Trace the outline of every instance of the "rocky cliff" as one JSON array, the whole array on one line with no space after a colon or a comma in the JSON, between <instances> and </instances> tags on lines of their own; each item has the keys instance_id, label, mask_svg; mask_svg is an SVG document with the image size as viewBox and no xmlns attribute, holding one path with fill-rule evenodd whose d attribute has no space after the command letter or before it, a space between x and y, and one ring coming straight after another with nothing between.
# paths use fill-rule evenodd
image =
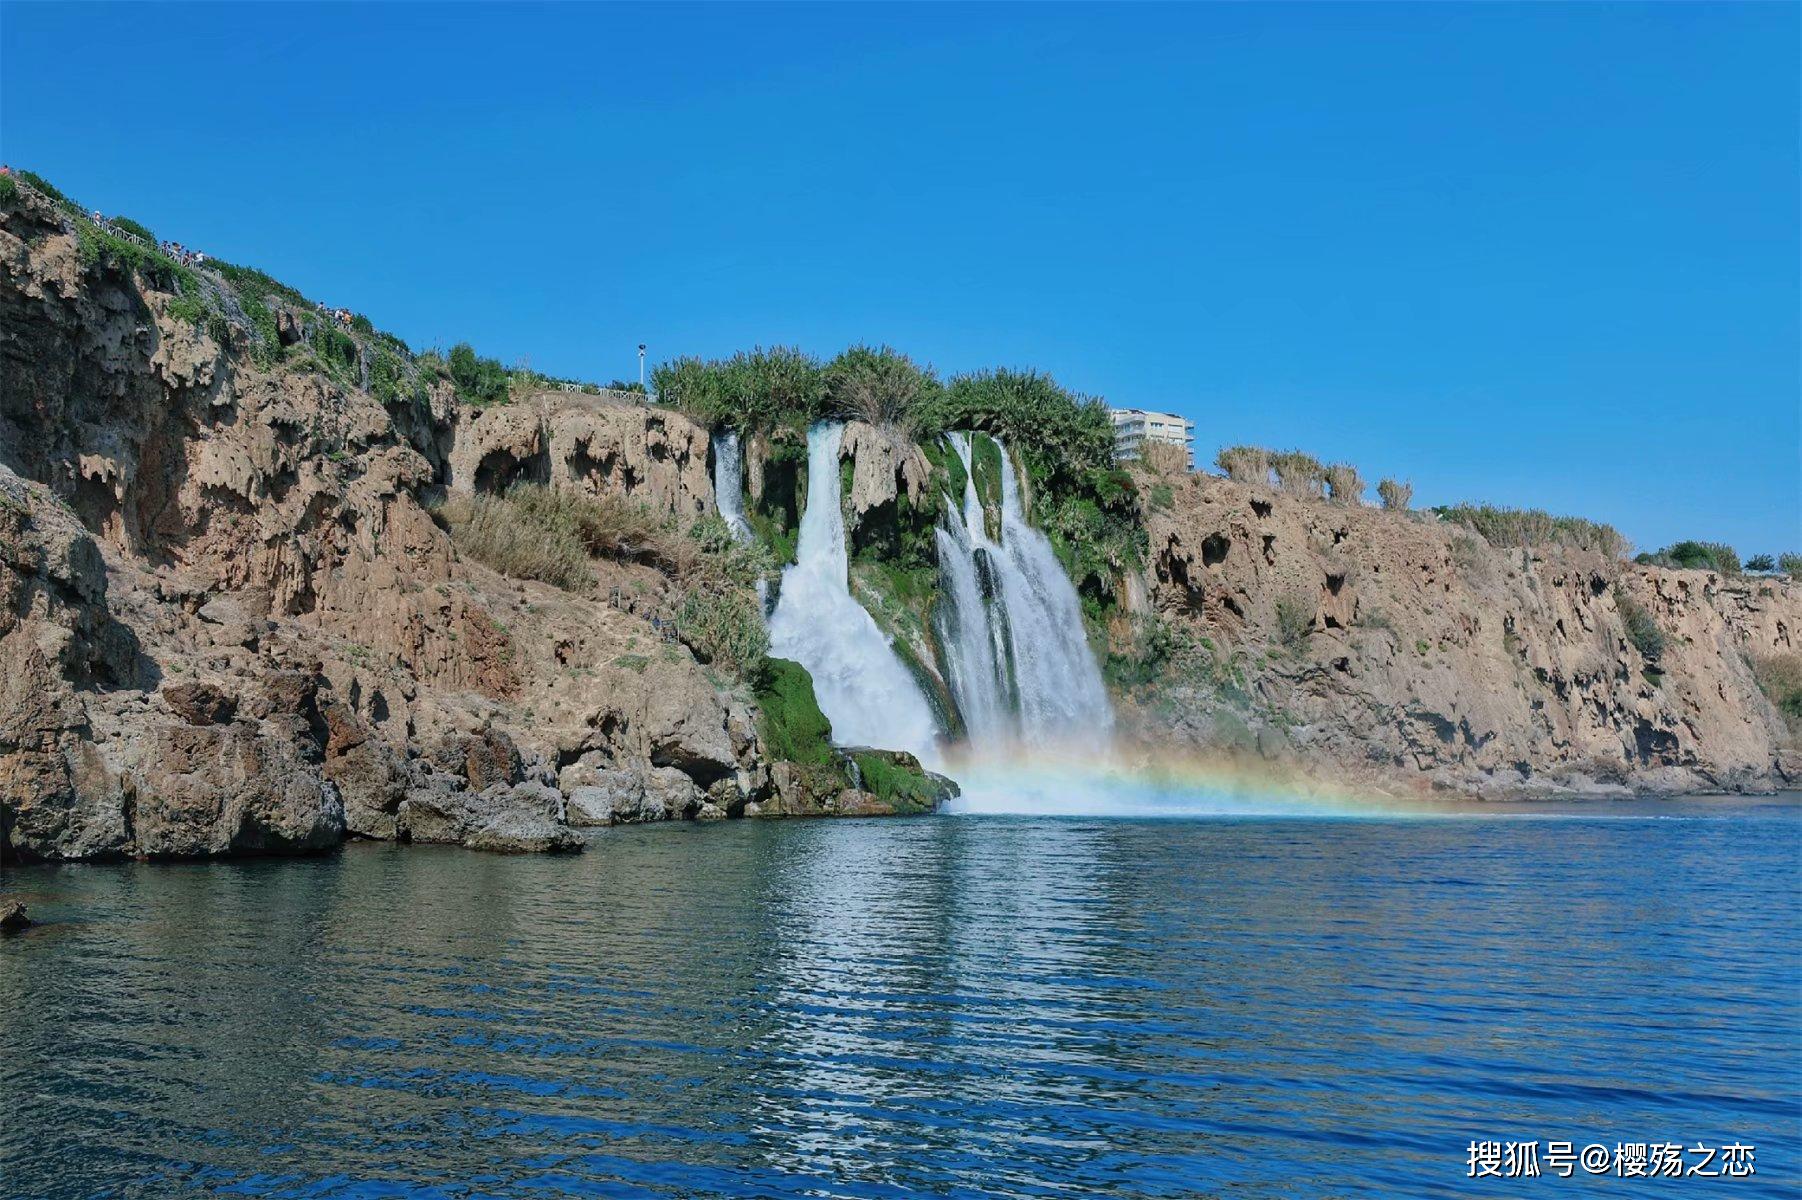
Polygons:
<instances>
[{"instance_id":1,"label":"rocky cliff","mask_svg":"<svg viewBox=\"0 0 1802 1200\"><path fill-rule=\"evenodd\" d=\"M1796 653L1802 630L1802 588L1790 580L1644 567L1561 546L1498 546L1432 515L1333 503L1215 477L1142 477L1145 508L1151 559L1137 604L1148 627L1117 630L1124 639L1160 637L1168 663L1124 691L1134 726L1147 742L1248 755L1391 788L1441 787L1476 794L1767 789L1796 785L1802 769L1794 733L1753 676L1759 658ZM1629 627L1634 608L1658 630L1650 657Z\"/></svg>"},{"instance_id":2,"label":"rocky cliff","mask_svg":"<svg viewBox=\"0 0 1802 1200\"><path fill-rule=\"evenodd\" d=\"M0 855L28 860L311 852L360 836L530 851L579 848L584 827L657 819L869 813L930 807L936 794L905 756L831 754L808 685L778 671L776 700L669 634L671 578L631 555L596 561L593 583L573 588L504 576L459 552L438 506L526 483L624 502L677 525L714 513L708 430L676 412L619 395L548 390L472 405L446 373L400 368L373 329L357 333L256 273L185 275L101 247L63 207L19 188L0 205ZM1569 550L1497 546L1432 517L1330 503L1212 477L1144 474L1119 486L1149 550L1138 570L1113 524L1102 551L1070 541L1100 510L1067 506L1059 536L1093 608L1095 646L1108 657L1124 727L1146 748L1244 756L1383 788L1443 787L1478 794L1789 786L1800 769L1791 729L1754 680L1753 661L1794 652L1802 599L1791 582L1648 568ZM957 725L935 627L934 523L945 493L963 493L957 456L876 425L852 421L842 441L853 591L886 629L952 729ZM766 547L789 555L806 492L805 450L796 427L756 430L743 447L748 517ZM768 722L776 702L820 743L806 752ZM1663 632L1654 652L1630 629L1636 612ZM978 455L971 479L989 497L997 472ZM862 790L865 778L907 781L884 798Z\"/></svg>"},{"instance_id":3,"label":"rocky cliff","mask_svg":"<svg viewBox=\"0 0 1802 1200\"><path fill-rule=\"evenodd\" d=\"M713 511L706 431L677 415L613 397L554 391L486 410L457 403L444 378L383 390L330 370L297 342L311 313L271 300L284 354L256 343L254 321L195 319L179 289L82 247L81 232L56 205L22 189L0 208L0 810L0 853L17 858L183 857L324 849L351 835L537 851L580 846L572 827L678 817L883 810L877 798L820 784L784 795L760 744L751 696L653 624L669 584L658 572L624 562L585 595L504 577L460 555L429 509L440 497L528 481L629 500L684 521ZM249 304L208 276L213 307L235 315Z\"/></svg>"}]
</instances>

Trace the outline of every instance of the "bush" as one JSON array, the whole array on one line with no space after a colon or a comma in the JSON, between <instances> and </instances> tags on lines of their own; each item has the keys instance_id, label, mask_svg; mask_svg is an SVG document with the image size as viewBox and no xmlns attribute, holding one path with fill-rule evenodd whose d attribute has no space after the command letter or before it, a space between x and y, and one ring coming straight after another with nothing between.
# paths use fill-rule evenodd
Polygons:
<instances>
[{"instance_id":1,"label":"bush","mask_svg":"<svg viewBox=\"0 0 1802 1200\"><path fill-rule=\"evenodd\" d=\"M1329 464L1324 471L1326 484L1331 498L1336 504L1362 505L1365 485L1357 469L1349 463Z\"/></svg>"},{"instance_id":2,"label":"bush","mask_svg":"<svg viewBox=\"0 0 1802 1200\"><path fill-rule=\"evenodd\" d=\"M589 558L603 557L652 565L674 576L693 572L704 551L673 531L668 521L641 504L611 496L596 496L524 482L502 493L450 498L437 510L461 549L505 574L542 580L570 590L583 590L593 582Z\"/></svg>"},{"instance_id":3,"label":"bush","mask_svg":"<svg viewBox=\"0 0 1802 1200\"><path fill-rule=\"evenodd\" d=\"M313 330L311 342L314 352L325 365L328 371L345 380L351 379L350 373L359 365L360 349L357 342L332 324L321 323Z\"/></svg>"},{"instance_id":4,"label":"bush","mask_svg":"<svg viewBox=\"0 0 1802 1200\"><path fill-rule=\"evenodd\" d=\"M1313 631L1314 623L1314 605L1300 595L1282 595L1276 601L1277 632L1280 641L1285 647L1298 648Z\"/></svg>"},{"instance_id":5,"label":"bush","mask_svg":"<svg viewBox=\"0 0 1802 1200\"><path fill-rule=\"evenodd\" d=\"M934 374L888 346L873 348L861 345L847 349L824 368L824 385L827 404L832 413L848 420L861 420L875 426L889 426L916 433L919 423L942 386Z\"/></svg>"},{"instance_id":6,"label":"bush","mask_svg":"<svg viewBox=\"0 0 1802 1200\"><path fill-rule=\"evenodd\" d=\"M1778 570L1788 575L1794 580L1802 580L1802 554L1790 552L1780 554L1777 562Z\"/></svg>"},{"instance_id":7,"label":"bush","mask_svg":"<svg viewBox=\"0 0 1802 1200\"><path fill-rule=\"evenodd\" d=\"M575 506L554 498L557 494L536 485L517 485L503 495L450 496L436 511L459 551L510 577L535 579L571 591L584 591L594 585L588 541L583 534L583 516Z\"/></svg>"},{"instance_id":8,"label":"bush","mask_svg":"<svg viewBox=\"0 0 1802 1200\"><path fill-rule=\"evenodd\" d=\"M1778 653L1751 657L1750 664L1755 678L1760 688L1794 729L1802 729L1802 653Z\"/></svg>"},{"instance_id":9,"label":"bush","mask_svg":"<svg viewBox=\"0 0 1802 1200\"><path fill-rule=\"evenodd\" d=\"M1613 590L1617 607L1621 613L1629 641L1647 661L1656 661L1661 657L1666 645L1665 634L1651 614L1617 584Z\"/></svg>"},{"instance_id":10,"label":"bush","mask_svg":"<svg viewBox=\"0 0 1802 1200\"><path fill-rule=\"evenodd\" d=\"M616 379L606 385L606 390L633 393L641 395L647 394L646 385L637 381L624 381Z\"/></svg>"},{"instance_id":11,"label":"bush","mask_svg":"<svg viewBox=\"0 0 1802 1200\"><path fill-rule=\"evenodd\" d=\"M803 428L822 415L825 391L824 378L818 362L798 349L788 347L758 348L725 361L686 357L656 366L651 375L659 401L671 405L708 429L731 427L747 433L784 426Z\"/></svg>"},{"instance_id":12,"label":"bush","mask_svg":"<svg viewBox=\"0 0 1802 1200\"><path fill-rule=\"evenodd\" d=\"M1611 526L1576 517L1554 516L1541 510L1508 509L1469 503L1435 507L1432 511L1448 522L1465 525L1481 535L1494 546L1527 548L1565 546L1615 557L1622 557L1631 546L1627 539Z\"/></svg>"},{"instance_id":13,"label":"bush","mask_svg":"<svg viewBox=\"0 0 1802 1200\"><path fill-rule=\"evenodd\" d=\"M18 193L18 187L16 179L8 175L0 177L0 203L10 204L16 200Z\"/></svg>"},{"instance_id":14,"label":"bush","mask_svg":"<svg viewBox=\"0 0 1802 1200\"><path fill-rule=\"evenodd\" d=\"M1745 561L1745 569L1749 572L1764 574L1768 574L1776 571L1776 562L1770 554L1759 554L1751 557Z\"/></svg>"},{"instance_id":15,"label":"bush","mask_svg":"<svg viewBox=\"0 0 1802 1200\"><path fill-rule=\"evenodd\" d=\"M1270 480L1271 460L1270 452L1260 447L1244 446L1222 448L1216 458L1216 464L1227 476L1238 482L1252 484L1268 484Z\"/></svg>"},{"instance_id":16,"label":"bush","mask_svg":"<svg viewBox=\"0 0 1802 1200\"><path fill-rule=\"evenodd\" d=\"M1666 547L1654 553L1638 555L1635 560L1643 564L1688 569L1712 570L1724 575L1734 576L1741 574L1741 565L1736 551L1726 544L1685 540Z\"/></svg>"},{"instance_id":17,"label":"bush","mask_svg":"<svg viewBox=\"0 0 1802 1200\"><path fill-rule=\"evenodd\" d=\"M764 659L770 645L760 601L755 593L741 588L722 588L709 583L686 588L676 616L681 638L704 660L743 673Z\"/></svg>"},{"instance_id":18,"label":"bush","mask_svg":"<svg viewBox=\"0 0 1802 1200\"><path fill-rule=\"evenodd\" d=\"M1287 451L1274 454L1271 459L1271 467L1277 478L1278 484L1284 491L1308 498L1321 498L1324 494L1326 479L1325 469L1315 457L1299 451Z\"/></svg>"},{"instance_id":19,"label":"bush","mask_svg":"<svg viewBox=\"0 0 1802 1200\"><path fill-rule=\"evenodd\" d=\"M925 435L957 430L981 431L1002 438L1021 459L1034 488L1066 492L1080 490L1090 472L1113 470L1114 429L1105 404L1097 398L1074 394L1043 373L1002 368L959 375L923 403L918 428Z\"/></svg>"},{"instance_id":20,"label":"bush","mask_svg":"<svg viewBox=\"0 0 1802 1200\"><path fill-rule=\"evenodd\" d=\"M505 402L509 395L509 381L507 372L497 359L479 357L469 343L459 343L451 350L448 362L451 379L458 395L466 402L477 406Z\"/></svg>"},{"instance_id":21,"label":"bush","mask_svg":"<svg viewBox=\"0 0 1802 1200\"><path fill-rule=\"evenodd\" d=\"M1139 463L1145 469L1158 475L1187 475L1190 469L1190 455L1187 447L1170 443L1148 440L1142 443L1139 452Z\"/></svg>"},{"instance_id":22,"label":"bush","mask_svg":"<svg viewBox=\"0 0 1802 1200\"><path fill-rule=\"evenodd\" d=\"M1384 509L1395 511L1407 511L1411 505L1413 489L1410 483L1397 481L1393 479L1385 478L1378 483L1377 490Z\"/></svg>"}]
</instances>

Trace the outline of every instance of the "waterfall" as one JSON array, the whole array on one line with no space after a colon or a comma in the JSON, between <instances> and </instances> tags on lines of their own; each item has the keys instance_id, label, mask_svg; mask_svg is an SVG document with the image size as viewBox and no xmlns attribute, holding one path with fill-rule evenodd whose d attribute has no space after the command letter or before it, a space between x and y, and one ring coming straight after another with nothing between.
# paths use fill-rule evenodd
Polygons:
<instances>
[{"instance_id":1,"label":"waterfall","mask_svg":"<svg viewBox=\"0 0 1802 1200\"><path fill-rule=\"evenodd\" d=\"M949 437L966 470L966 486L961 511L951 506L938 540L944 596L938 620L951 686L975 748L984 751L1014 738L1036 747L1100 750L1106 746L1114 724L1111 707L1083 628L1079 599L1045 535L1028 523L1021 510L1017 473L1001 442L1001 511L998 543L987 536L984 511L977 493L971 440L966 433Z\"/></svg>"},{"instance_id":2,"label":"waterfall","mask_svg":"<svg viewBox=\"0 0 1802 1200\"><path fill-rule=\"evenodd\" d=\"M748 543L752 538L752 531L745 513L743 482L743 462L740 437L736 430L723 429L713 433L711 441L714 460L713 479L718 509L737 541Z\"/></svg>"},{"instance_id":3,"label":"waterfall","mask_svg":"<svg viewBox=\"0 0 1802 1200\"><path fill-rule=\"evenodd\" d=\"M877 746L911 751L929 766L938 762L936 721L922 691L870 614L851 596L848 585L848 554L841 502L840 455L843 426L834 422L813 425L808 434L808 483L795 564L784 571L777 606L770 620L771 653L799 662L811 673L820 707L832 724L834 740L841 744Z\"/></svg>"}]
</instances>

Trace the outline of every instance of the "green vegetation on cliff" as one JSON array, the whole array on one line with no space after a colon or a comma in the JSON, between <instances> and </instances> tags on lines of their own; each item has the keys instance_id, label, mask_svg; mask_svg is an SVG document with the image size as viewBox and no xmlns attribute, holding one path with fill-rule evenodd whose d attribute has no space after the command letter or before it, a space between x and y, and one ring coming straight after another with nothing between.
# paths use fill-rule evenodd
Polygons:
<instances>
[{"instance_id":1,"label":"green vegetation on cliff","mask_svg":"<svg viewBox=\"0 0 1802 1200\"><path fill-rule=\"evenodd\" d=\"M1630 547L1628 540L1611 526L1578 517L1556 516L1541 510L1524 510L1466 503L1435 507L1432 511L1448 522L1468 526L1497 548L1519 547L1529 549L1559 546L1599 553L1615 559L1624 555Z\"/></svg>"},{"instance_id":2,"label":"green vegetation on cliff","mask_svg":"<svg viewBox=\"0 0 1802 1200\"><path fill-rule=\"evenodd\" d=\"M1712 570L1724 575L1736 576L1742 573L1742 566L1738 555L1733 547L1721 543L1683 540L1655 552L1638 554L1635 561L1643 565Z\"/></svg>"},{"instance_id":3,"label":"green vegetation on cliff","mask_svg":"<svg viewBox=\"0 0 1802 1200\"><path fill-rule=\"evenodd\" d=\"M836 755L831 745L831 726L818 704L811 677L804 667L790 660L766 656L752 673L751 680L759 714L759 735L772 759L814 766L828 766L836 763Z\"/></svg>"},{"instance_id":4,"label":"green vegetation on cliff","mask_svg":"<svg viewBox=\"0 0 1802 1200\"><path fill-rule=\"evenodd\" d=\"M500 494L452 495L434 510L461 552L509 576L538 580L572 592L587 592L596 586L595 558L652 565L679 588L668 615L680 637L702 659L744 675L754 671L769 647L755 583L773 572L775 566L763 548L738 544L719 516L702 517L685 531L641 505L613 497L594 497L533 484L517 484Z\"/></svg>"},{"instance_id":5,"label":"green vegetation on cliff","mask_svg":"<svg viewBox=\"0 0 1802 1200\"><path fill-rule=\"evenodd\" d=\"M877 753L855 752L849 756L857 769L858 781L864 790L873 794L902 813L930 812L936 807L939 789L924 773Z\"/></svg>"}]
</instances>

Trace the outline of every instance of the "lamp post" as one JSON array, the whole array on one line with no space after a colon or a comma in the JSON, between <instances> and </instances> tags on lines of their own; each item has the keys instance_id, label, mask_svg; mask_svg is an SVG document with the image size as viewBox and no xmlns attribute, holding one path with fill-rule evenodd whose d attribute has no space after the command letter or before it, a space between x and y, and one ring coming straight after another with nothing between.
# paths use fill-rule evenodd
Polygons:
<instances>
[{"instance_id":1,"label":"lamp post","mask_svg":"<svg viewBox=\"0 0 1802 1200\"><path fill-rule=\"evenodd\" d=\"M639 362L639 383L642 390L645 386L645 360L646 346L643 342L637 346Z\"/></svg>"}]
</instances>

